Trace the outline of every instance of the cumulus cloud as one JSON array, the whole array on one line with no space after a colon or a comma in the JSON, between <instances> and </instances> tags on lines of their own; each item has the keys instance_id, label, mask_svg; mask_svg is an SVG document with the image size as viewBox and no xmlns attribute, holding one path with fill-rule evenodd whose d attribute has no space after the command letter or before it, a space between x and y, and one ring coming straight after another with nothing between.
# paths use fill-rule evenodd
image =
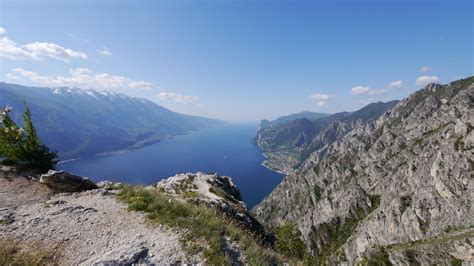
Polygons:
<instances>
[{"instance_id":1,"label":"cumulus cloud","mask_svg":"<svg viewBox=\"0 0 474 266\"><path fill-rule=\"evenodd\" d=\"M198 97L194 96L180 94L168 92L161 92L160 94L156 96L159 100L171 100L177 103L188 104L194 102L198 100Z\"/></svg>"},{"instance_id":2,"label":"cumulus cloud","mask_svg":"<svg viewBox=\"0 0 474 266\"><path fill-rule=\"evenodd\" d=\"M97 51L100 55L107 56L111 56L112 54L108 49L108 48L104 46L103 48L97 50Z\"/></svg>"},{"instance_id":3,"label":"cumulus cloud","mask_svg":"<svg viewBox=\"0 0 474 266\"><path fill-rule=\"evenodd\" d=\"M403 86L403 82L402 80L398 80L396 81L390 82L386 87L390 89L398 89L402 87Z\"/></svg>"},{"instance_id":4,"label":"cumulus cloud","mask_svg":"<svg viewBox=\"0 0 474 266\"><path fill-rule=\"evenodd\" d=\"M84 89L114 90L119 89L151 89L153 84L143 81L137 81L126 77L113 75L106 73L96 73L87 68L78 68L70 69L69 76L60 76L54 77L41 75L35 72L26 70L20 68L16 68L6 75L7 78L17 80L25 78L39 85L53 87L78 87Z\"/></svg>"},{"instance_id":5,"label":"cumulus cloud","mask_svg":"<svg viewBox=\"0 0 474 266\"><path fill-rule=\"evenodd\" d=\"M0 28L0 35L5 34L7 31L5 28L1 27Z\"/></svg>"},{"instance_id":6,"label":"cumulus cloud","mask_svg":"<svg viewBox=\"0 0 474 266\"><path fill-rule=\"evenodd\" d=\"M417 78L415 83L419 86L423 86L428 84L431 83L435 83L439 81L439 78L436 76L421 76Z\"/></svg>"},{"instance_id":7,"label":"cumulus cloud","mask_svg":"<svg viewBox=\"0 0 474 266\"><path fill-rule=\"evenodd\" d=\"M22 45L16 43L5 36L0 39L0 57L4 57L15 60L41 60L47 57L52 58L63 61L68 62L72 59L87 59L87 55L85 53L66 48L63 47L54 43L40 42L35 42Z\"/></svg>"},{"instance_id":8,"label":"cumulus cloud","mask_svg":"<svg viewBox=\"0 0 474 266\"><path fill-rule=\"evenodd\" d=\"M402 87L403 85L403 81L399 80L395 81L393 81L387 84L384 89L372 89L368 86L357 86L352 88L350 92L353 95L361 95L365 94L372 95L377 95L384 94L390 92L390 90L394 89L398 89Z\"/></svg>"},{"instance_id":9,"label":"cumulus cloud","mask_svg":"<svg viewBox=\"0 0 474 266\"><path fill-rule=\"evenodd\" d=\"M316 102L317 105L321 107L325 107L329 104L327 103L336 97L333 95L318 93L316 93L309 96L310 99Z\"/></svg>"},{"instance_id":10,"label":"cumulus cloud","mask_svg":"<svg viewBox=\"0 0 474 266\"><path fill-rule=\"evenodd\" d=\"M351 89L350 93L354 95L358 95L368 93L370 91L370 87L366 86L356 86Z\"/></svg>"},{"instance_id":11,"label":"cumulus cloud","mask_svg":"<svg viewBox=\"0 0 474 266\"><path fill-rule=\"evenodd\" d=\"M431 71L432 69L431 68L427 66L424 66L420 68L420 72L423 73L427 73Z\"/></svg>"}]
</instances>

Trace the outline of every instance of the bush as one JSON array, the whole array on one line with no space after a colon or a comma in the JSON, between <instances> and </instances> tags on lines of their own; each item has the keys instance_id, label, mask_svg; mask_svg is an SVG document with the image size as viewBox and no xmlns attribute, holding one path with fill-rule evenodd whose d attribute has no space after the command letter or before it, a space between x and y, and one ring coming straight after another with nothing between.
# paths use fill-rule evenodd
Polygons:
<instances>
[{"instance_id":1,"label":"bush","mask_svg":"<svg viewBox=\"0 0 474 266\"><path fill-rule=\"evenodd\" d=\"M291 223L287 223L282 226L276 229L276 241L275 246L278 251L285 256L293 258L297 258L301 260L305 255L305 246L303 242L300 238L301 234L299 230Z\"/></svg>"},{"instance_id":2,"label":"bush","mask_svg":"<svg viewBox=\"0 0 474 266\"><path fill-rule=\"evenodd\" d=\"M9 113L12 108L8 106L4 108L4 109L0 115L0 156L3 160L16 165L36 168L43 171L46 171L54 168L57 162L57 153L49 150L49 148L44 145L38 136L35 128L32 122L30 111L25 101L25 110L23 116L24 128L19 126L10 118Z\"/></svg>"}]
</instances>

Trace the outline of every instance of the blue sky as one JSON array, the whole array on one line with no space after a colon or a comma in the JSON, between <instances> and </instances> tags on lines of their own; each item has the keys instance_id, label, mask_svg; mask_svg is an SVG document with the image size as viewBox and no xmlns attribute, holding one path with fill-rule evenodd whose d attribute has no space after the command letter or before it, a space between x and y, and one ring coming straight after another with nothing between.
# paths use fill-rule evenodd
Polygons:
<instances>
[{"instance_id":1,"label":"blue sky","mask_svg":"<svg viewBox=\"0 0 474 266\"><path fill-rule=\"evenodd\" d=\"M385 101L402 98L431 81L446 83L459 78L473 75L473 15L473 2L469 0L426 1L422 0L336 1L52 1L0 1L0 80L12 83L48 86L74 86L116 91L149 99L175 111L229 120L255 120L275 117L304 110L324 112L353 111L373 101Z\"/></svg>"}]
</instances>

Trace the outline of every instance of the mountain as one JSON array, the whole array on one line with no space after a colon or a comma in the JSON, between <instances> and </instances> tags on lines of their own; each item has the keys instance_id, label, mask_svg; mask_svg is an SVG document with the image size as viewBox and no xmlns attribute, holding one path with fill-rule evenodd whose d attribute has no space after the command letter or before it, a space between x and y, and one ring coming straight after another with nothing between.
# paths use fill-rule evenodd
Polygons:
<instances>
[{"instance_id":1,"label":"mountain","mask_svg":"<svg viewBox=\"0 0 474 266\"><path fill-rule=\"evenodd\" d=\"M320 113L308 111L302 111L302 112L280 117L274 120L270 121L266 119L262 120L260 124L260 127L267 127L277 125L298 119L305 118L309 120L313 120L324 117L329 116L329 114L324 113Z\"/></svg>"},{"instance_id":2,"label":"mountain","mask_svg":"<svg viewBox=\"0 0 474 266\"><path fill-rule=\"evenodd\" d=\"M332 139L321 136L324 131L313 137L314 149L295 171L286 176L270 195L253 209L254 214L269 228L275 228L286 222L293 222L301 232L308 250L314 257L315 263L341 264L406 265L444 265L472 260L474 252L474 210L473 206L474 184L474 160L473 156L474 140L474 76L444 85L430 84L423 89L414 93L385 112L377 120L356 120L352 129L341 137ZM320 140L328 141L318 146Z\"/></svg>"},{"instance_id":3,"label":"mountain","mask_svg":"<svg viewBox=\"0 0 474 266\"><path fill-rule=\"evenodd\" d=\"M289 173L302 162L309 154L320 146L341 137L352 129L358 123L364 123L376 119L386 111L395 105L398 101L393 101L386 103L380 102L370 104L359 110L351 113L343 112L325 116L312 120L305 118L298 118L284 122L277 123L266 127L260 127L255 138L255 142L265 153L267 157L265 165L280 172ZM286 119L292 116L287 116Z\"/></svg>"},{"instance_id":4,"label":"mountain","mask_svg":"<svg viewBox=\"0 0 474 266\"><path fill-rule=\"evenodd\" d=\"M40 135L48 146L59 151L60 159L66 159L131 148L138 147L191 131L210 127L222 124L222 121L194 116L179 114L162 107L151 101L112 92L101 92L93 90L84 90L76 88L54 88L30 87L4 83L0 83L0 106L9 105L13 107L13 116L18 122L23 111L23 101L27 101L33 115L33 120Z\"/></svg>"}]
</instances>

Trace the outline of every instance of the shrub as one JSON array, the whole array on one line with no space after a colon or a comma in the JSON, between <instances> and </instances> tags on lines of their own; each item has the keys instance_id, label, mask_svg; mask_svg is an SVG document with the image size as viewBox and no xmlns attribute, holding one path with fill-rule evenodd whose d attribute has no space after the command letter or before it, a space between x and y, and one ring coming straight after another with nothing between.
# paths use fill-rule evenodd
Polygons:
<instances>
[{"instance_id":1,"label":"shrub","mask_svg":"<svg viewBox=\"0 0 474 266\"><path fill-rule=\"evenodd\" d=\"M54 168L57 162L57 153L50 151L48 147L43 144L36 131L31 118L31 113L25 101L25 110L23 116L24 129L19 126L10 118L9 113L12 107L6 106L0 115L0 158L12 164L35 168L44 171Z\"/></svg>"},{"instance_id":2,"label":"shrub","mask_svg":"<svg viewBox=\"0 0 474 266\"><path fill-rule=\"evenodd\" d=\"M303 242L300 237L301 237L301 233L292 223L287 223L282 226L276 229L276 241L275 246L278 251L285 256L294 258L303 259L305 255L305 246Z\"/></svg>"}]
</instances>

